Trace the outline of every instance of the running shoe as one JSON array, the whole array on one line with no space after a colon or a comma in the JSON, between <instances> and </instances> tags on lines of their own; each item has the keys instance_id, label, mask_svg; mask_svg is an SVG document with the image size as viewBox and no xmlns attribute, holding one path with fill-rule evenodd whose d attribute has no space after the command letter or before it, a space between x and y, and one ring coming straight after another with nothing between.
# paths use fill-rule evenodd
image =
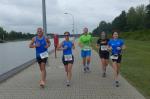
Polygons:
<instances>
[{"instance_id":1,"label":"running shoe","mask_svg":"<svg viewBox=\"0 0 150 99\"><path fill-rule=\"evenodd\" d=\"M87 71L86 67L85 69L84 67L84 73L88 72Z\"/></svg>"},{"instance_id":2,"label":"running shoe","mask_svg":"<svg viewBox=\"0 0 150 99\"><path fill-rule=\"evenodd\" d=\"M86 68L88 73L89 71L90 73L90 68L89 67Z\"/></svg>"},{"instance_id":3,"label":"running shoe","mask_svg":"<svg viewBox=\"0 0 150 99\"><path fill-rule=\"evenodd\" d=\"M71 86L70 85L70 81L67 81L66 84L67 87Z\"/></svg>"},{"instance_id":4,"label":"running shoe","mask_svg":"<svg viewBox=\"0 0 150 99\"><path fill-rule=\"evenodd\" d=\"M103 73L102 76L104 79L106 77L106 73Z\"/></svg>"},{"instance_id":5,"label":"running shoe","mask_svg":"<svg viewBox=\"0 0 150 99\"><path fill-rule=\"evenodd\" d=\"M118 87L119 87L119 81L115 81L115 86Z\"/></svg>"}]
</instances>

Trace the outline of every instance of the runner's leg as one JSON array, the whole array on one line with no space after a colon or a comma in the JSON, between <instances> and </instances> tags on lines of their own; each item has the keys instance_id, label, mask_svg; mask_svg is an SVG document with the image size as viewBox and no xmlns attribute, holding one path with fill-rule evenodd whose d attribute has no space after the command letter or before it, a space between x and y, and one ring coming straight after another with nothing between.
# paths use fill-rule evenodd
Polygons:
<instances>
[{"instance_id":1,"label":"runner's leg","mask_svg":"<svg viewBox=\"0 0 150 99\"><path fill-rule=\"evenodd\" d=\"M74 65L69 63L68 66L68 80L71 81L72 75L72 66Z\"/></svg>"}]
</instances>

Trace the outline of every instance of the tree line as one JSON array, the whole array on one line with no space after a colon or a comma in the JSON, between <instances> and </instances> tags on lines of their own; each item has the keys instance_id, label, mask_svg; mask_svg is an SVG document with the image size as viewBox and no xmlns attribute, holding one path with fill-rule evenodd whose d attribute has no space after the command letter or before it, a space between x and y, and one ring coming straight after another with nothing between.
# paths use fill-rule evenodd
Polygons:
<instances>
[{"instance_id":1,"label":"tree line","mask_svg":"<svg viewBox=\"0 0 150 99\"><path fill-rule=\"evenodd\" d=\"M8 32L1 27L0 28L0 40L8 41L17 40L22 40L31 39L34 35L35 34L25 33L13 31Z\"/></svg>"},{"instance_id":2,"label":"tree line","mask_svg":"<svg viewBox=\"0 0 150 99\"><path fill-rule=\"evenodd\" d=\"M122 11L120 15L114 18L115 19L111 22L102 21L100 22L98 27L94 29L92 34L95 36L98 36L100 32L104 31L108 33L110 33L114 31L123 32L130 32L139 30L143 30L147 29L146 30L150 29L150 4L146 6L145 5L141 5L136 7L132 7L126 12L127 11Z\"/></svg>"}]
</instances>

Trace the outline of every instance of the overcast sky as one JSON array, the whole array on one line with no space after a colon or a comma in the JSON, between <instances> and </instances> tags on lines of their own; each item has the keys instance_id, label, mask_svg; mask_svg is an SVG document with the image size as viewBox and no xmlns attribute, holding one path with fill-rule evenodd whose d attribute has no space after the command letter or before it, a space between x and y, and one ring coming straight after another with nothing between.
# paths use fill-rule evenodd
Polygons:
<instances>
[{"instance_id":1,"label":"overcast sky","mask_svg":"<svg viewBox=\"0 0 150 99\"><path fill-rule=\"evenodd\" d=\"M51 33L57 33L61 34L65 31L72 31L72 23L73 23L71 15L68 15L64 14L65 12L70 13L74 16L75 22L75 31L81 32L83 27L88 27L90 32L91 31L97 27L100 21L104 20L108 22L111 22L114 18L120 14L122 10L126 10L126 11L132 6L136 7L137 6L142 4L146 4L147 5L149 0L46 0L47 14L47 24L48 32ZM35 33L37 27L42 26L42 0L0 0L0 24L4 29L8 31L13 30L17 31Z\"/></svg>"}]
</instances>

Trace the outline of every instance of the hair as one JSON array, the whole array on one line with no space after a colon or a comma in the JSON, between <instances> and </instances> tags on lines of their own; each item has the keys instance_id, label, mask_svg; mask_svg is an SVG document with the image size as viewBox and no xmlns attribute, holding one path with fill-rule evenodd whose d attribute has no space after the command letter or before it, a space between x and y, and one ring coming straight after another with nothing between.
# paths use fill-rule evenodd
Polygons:
<instances>
[{"instance_id":1,"label":"hair","mask_svg":"<svg viewBox=\"0 0 150 99\"><path fill-rule=\"evenodd\" d=\"M116 31L112 33L112 37L114 33L117 33L119 36L119 32L116 32Z\"/></svg>"},{"instance_id":2,"label":"hair","mask_svg":"<svg viewBox=\"0 0 150 99\"><path fill-rule=\"evenodd\" d=\"M67 30L65 33L64 31L64 36L66 34L70 35L70 34Z\"/></svg>"},{"instance_id":3,"label":"hair","mask_svg":"<svg viewBox=\"0 0 150 99\"><path fill-rule=\"evenodd\" d=\"M38 27L37 30L41 29L43 32L43 28L42 27Z\"/></svg>"}]
</instances>

